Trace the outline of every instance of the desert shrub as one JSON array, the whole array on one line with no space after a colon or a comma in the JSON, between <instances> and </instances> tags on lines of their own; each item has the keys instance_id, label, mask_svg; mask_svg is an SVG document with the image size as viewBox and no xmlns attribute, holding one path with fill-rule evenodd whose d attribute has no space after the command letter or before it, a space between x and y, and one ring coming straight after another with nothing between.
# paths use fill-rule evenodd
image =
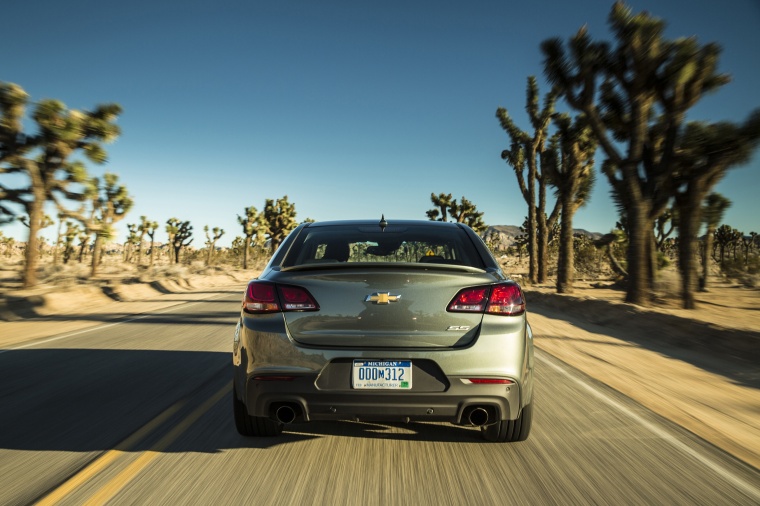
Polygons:
<instances>
[{"instance_id":1,"label":"desert shrub","mask_svg":"<svg viewBox=\"0 0 760 506\"><path fill-rule=\"evenodd\" d=\"M183 279L187 276L188 270L187 266L180 264L157 264L151 267L150 267L144 271L141 277L142 281L148 281L164 279L170 279L174 280Z\"/></svg>"},{"instance_id":2,"label":"desert shrub","mask_svg":"<svg viewBox=\"0 0 760 506\"><path fill-rule=\"evenodd\" d=\"M666 252L658 251L657 254L657 269L662 270L668 268L672 263L671 259Z\"/></svg>"},{"instance_id":3,"label":"desert shrub","mask_svg":"<svg viewBox=\"0 0 760 506\"><path fill-rule=\"evenodd\" d=\"M720 265L721 272L726 278L731 279L735 279L741 276L747 272L745 265L744 260L726 258Z\"/></svg>"},{"instance_id":4,"label":"desert shrub","mask_svg":"<svg viewBox=\"0 0 760 506\"><path fill-rule=\"evenodd\" d=\"M585 235L575 236L573 245L574 249L574 267L577 275L590 278L597 278L606 276L609 272L609 267L605 252L596 246L591 238Z\"/></svg>"},{"instance_id":5,"label":"desert shrub","mask_svg":"<svg viewBox=\"0 0 760 506\"><path fill-rule=\"evenodd\" d=\"M676 269L672 268L663 269L658 272L654 280L654 290L659 296L673 299L677 299L681 297L681 278Z\"/></svg>"},{"instance_id":6,"label":"desert shrub","mask_svg":"<svg viewBox=\"0 0 760 506\"><path fill-rule=\"evenodd\" d=\"M82 269L79 274L77 266L43 264L38 271L38 278L41 283L50 284L54 284L60 286L69 286L77 284L85 272Z\"/></svg>"},{"instance_id":7,"label":"desert shrub","mask_svg":"<svg viewBox=\"0 0 760 506\"><path fill-rule=\"evenodd\" d=\"M734 280L743 285L749 287L756 287L760 281L760 256L753 255L748 258L725 259L720 266L721 274L726 278L730 280Z\"/></svg>"}]
</instances>

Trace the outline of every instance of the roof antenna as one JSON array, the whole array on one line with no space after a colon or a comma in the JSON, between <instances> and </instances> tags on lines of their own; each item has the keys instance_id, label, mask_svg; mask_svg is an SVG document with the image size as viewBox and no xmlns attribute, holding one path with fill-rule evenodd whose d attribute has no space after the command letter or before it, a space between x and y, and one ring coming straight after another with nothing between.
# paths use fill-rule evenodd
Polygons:
<instances>
[{"instance_id":1,"label":"roof antenna","mask_svg":"<svg viewBox=\"0 0 760 506\"><path fill-rule=\"evenodd\" d=\"M388 224L384 217L384 215L383 213L380 221L379 224L379 225L383 233Z\"/></svg>"}]
</instances>

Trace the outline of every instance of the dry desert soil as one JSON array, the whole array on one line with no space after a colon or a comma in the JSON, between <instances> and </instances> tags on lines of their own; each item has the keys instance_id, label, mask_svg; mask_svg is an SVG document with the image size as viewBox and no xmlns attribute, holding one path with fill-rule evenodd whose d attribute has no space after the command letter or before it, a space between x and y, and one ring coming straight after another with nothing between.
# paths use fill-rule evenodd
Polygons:
<instances>
[{"instance_id":1,"label":"dry desert soil","mask_svg":"<svg viewBox=\"0 0 760 506\"><path fill-rule=\"evenodd\" d=\"M536 346L589 376L623 393L654 412L692 432L748 464L760 469L760 290L714 279L708 292L698 293L698 310L681 310L675 282L663 283L651 308L623 303L624 294L610 282L577 282L573 295L557 295L552 285L524 286ZM100 324L102 320L91 316L99 314L115 317L154 311L192 297L203 298L210 289L241 289L258 272L219 268L201 273L177 272L152 280L118 269L106 272L98 279L58 280L27 292L18 288L18 267L0 264L0 350L43 340L47 337Z\"/></svg>"}]
</instances>

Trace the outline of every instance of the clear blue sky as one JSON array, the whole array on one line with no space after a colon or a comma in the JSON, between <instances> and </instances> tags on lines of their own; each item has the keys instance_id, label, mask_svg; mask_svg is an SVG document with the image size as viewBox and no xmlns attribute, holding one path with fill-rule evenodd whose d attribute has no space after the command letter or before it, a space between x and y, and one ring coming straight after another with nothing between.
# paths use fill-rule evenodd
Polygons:
<instances>
[{"instance_id":1,"label":"clear blue sky","mask_svg":"<svg viewBox=\"0 0 760 506\"><path fill-rule=\"evenodd\" d=\"M585 23L595 39L611 40L606 21L612 2L607 0L562 1L380 1L132 0L123 3L98 0L5 0L2 7L3 28L0 49L0 81L19 83L34 99L55 98L76 109L88 109L106 101L122 104L121 137L109 147L109 164L92 168L92 173L116 172L134 197L135 207L119 225L118 241L123 241L127 223L138 223L142 214L160 224L157 240L165 241L164 223L172 216L193 223L196 247L204 245L203 225L225 229L222 246L243 233L235 218L249 205L262 209L265 199L286 196L296 205L298 221L349 218L425 219L432 192L464 196L475 203L489 225L520 225L527 213L512 170L499 156L510 140L495 119L495 108L505 106L524 129L529 127L524 111L526 78L536 74L543 93L549 89L542 74L540 42L555 35L567 40ZM668 21L668 37L696 36L701 43L716 42L722 45L721 70L732 75L732 82L691 109L688 119L741 121L760 104L760 3L756 0L637 0L627 3L636 11L646 10ZM734 202L723 221L745 232L760 231L760 156L758 152L747 166L734 169L716 189ZM608 232L618 220L606 179L600 175L590 204L576 214L575 227ZM18 224L1 228L5 235L25 240L26 230ZM53 226L44 235L54 237Z\"/></svg>"}]
</instances>

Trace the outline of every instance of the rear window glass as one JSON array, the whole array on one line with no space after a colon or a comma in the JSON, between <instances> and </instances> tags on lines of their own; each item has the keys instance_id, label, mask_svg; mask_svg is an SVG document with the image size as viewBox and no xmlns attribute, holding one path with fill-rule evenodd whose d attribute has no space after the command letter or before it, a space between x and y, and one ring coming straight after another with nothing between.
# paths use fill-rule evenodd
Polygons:
<instances>
[{"instance_id":1,"label":"rear window glass","mask_svg":"<svg viewBox=\"0 0 760 506\"><path fill-rule=\"evenodd\" d=\"M283 267L288 267L319 263L384 263L415 262L460 265L483 268L484 264L472 242L464 230L453 227L442 227L418 225L406 225L388 226L383 232L377 226L331 225L327 226L306 227L298 236L283 262Z\"/></svg>"}]
</instances>

